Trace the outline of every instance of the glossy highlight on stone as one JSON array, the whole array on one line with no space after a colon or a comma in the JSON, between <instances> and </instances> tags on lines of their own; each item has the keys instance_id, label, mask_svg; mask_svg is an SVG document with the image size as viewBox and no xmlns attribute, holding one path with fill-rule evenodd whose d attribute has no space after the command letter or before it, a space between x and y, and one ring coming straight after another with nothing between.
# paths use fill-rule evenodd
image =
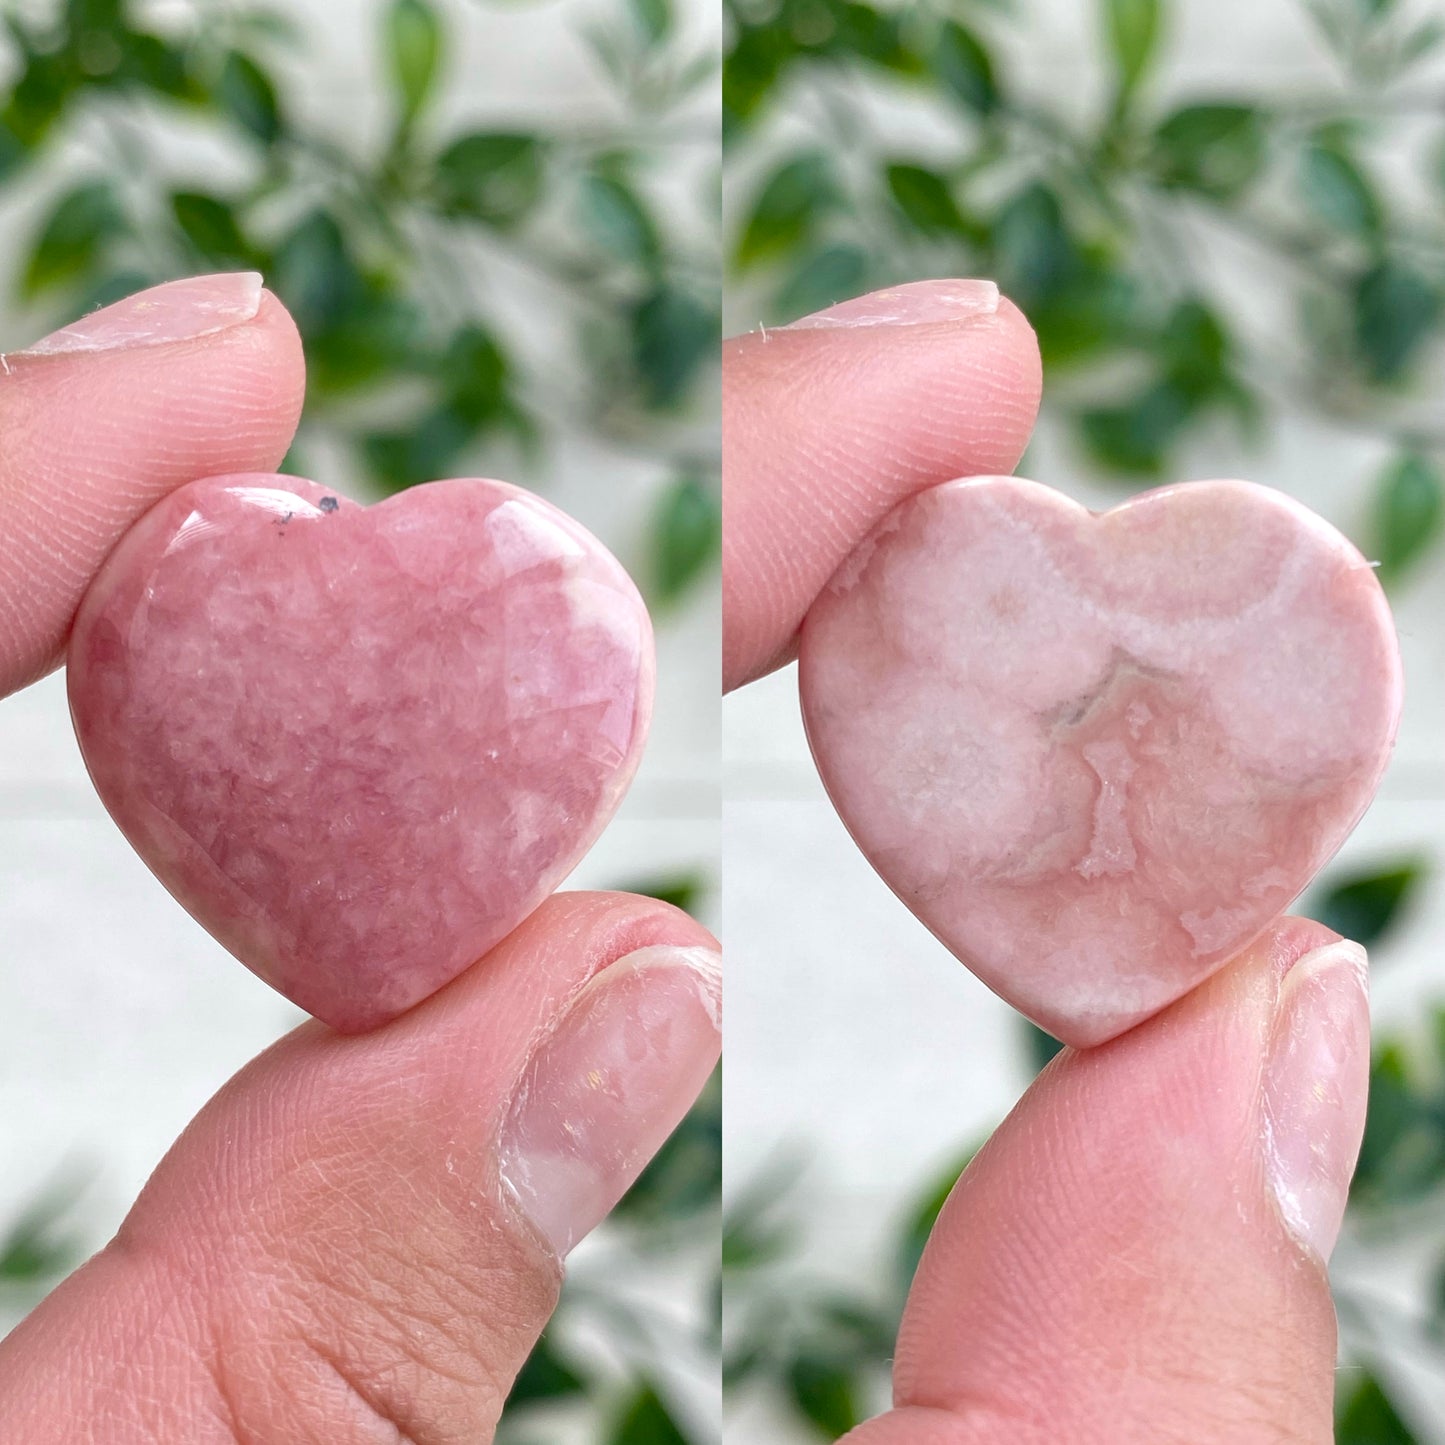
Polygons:
<instances>
[{"instance_id":1,"label":"glossy highlight on stone","mask_svg":"<svg viewBox=\"0 0 1445 1445\"><path fill-rule=\"evenodd\" d=\"M1095 1045L1152 1015L1223 965L1277 918L1341 844L1374 795L1392 749L1402 694L1394 623L1370 565L1329 525L1285 496L1241 481L1204 482L1161 488L1097 516L1047 487L1008 477L949 482L901 504L846 563L804 621L799 681L807 733L824 782L845 824L881 876L942 942L998 993L1069 1044Z\"/></svg>"},{"instance_id":2,"label":"glossy highlight on stone","mask_svg":"<svg viewBox=\"0 0 1445 1445\"><path fill-rule=\"evenodd\" d=\"M651 628L644 604L622 567L579 525L536 496L496 481L456 480L416 488L367 509L300 478L256 475L208 479L184 487L156 506L122 540L85 597L68 648L70 703L84 758L103 801L138 852L175 897L241 961L302 1007L343 1032L371 1029L446 984L521 922L579 861L617 807L638 765L651 711L654 675Z\"/></svg>"}]
</instances>

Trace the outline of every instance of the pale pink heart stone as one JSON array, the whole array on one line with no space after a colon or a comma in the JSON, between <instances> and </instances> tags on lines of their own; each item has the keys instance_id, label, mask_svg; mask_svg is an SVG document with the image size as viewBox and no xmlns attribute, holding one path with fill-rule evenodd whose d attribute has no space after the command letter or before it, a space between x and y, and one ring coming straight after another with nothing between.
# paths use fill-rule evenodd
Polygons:
<instances>
[{"instance_id":1,"label":"pale pink heart stone","mask_svg":"<svg viewBox=\"0 0 1445 1445\"><path fill-rule=\"evenodd\" d=\"M344 1032L371 1028L406 1010L457 975L523 920L575 865L615 810L638 764L650 714L655 672L646 608L624 570L582 527L535 496L493 480L435 482L367 509L296 477L236 476L191 483L156 506L121 541L83 601L69 646L69 700L85 760L102 799L132 844L173 895L242 962L306 1010Z\"/></svg>"},{"instance_id":2,"label":"pale pink heart stone","mask_svg":"<svg viewBox=\"0 0 1445 1445\"><path fill-rule=\"evenodd\" d=\"M1242 482L1205 482L1158 489L1098 516L1050 489L1018 479L988 478L944 484L898 506L843 567L804 621L799 682L808 737L825 784L849 831L880 874L937 937L994 990L1069 1044L1094 1045L1145 1019L1218 969L1274 921L1342 842L1372 798L1390 755L1401 701L1401 674L1391 614L1369 564L1329 525L1283 495Z\"/></svg>"}]
</instances>

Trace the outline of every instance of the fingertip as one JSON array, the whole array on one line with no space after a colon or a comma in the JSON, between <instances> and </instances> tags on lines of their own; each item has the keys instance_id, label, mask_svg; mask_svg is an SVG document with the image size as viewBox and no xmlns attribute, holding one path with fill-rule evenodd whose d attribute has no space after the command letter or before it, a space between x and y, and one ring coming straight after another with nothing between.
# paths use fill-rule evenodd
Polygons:
<instances>
[{"instance_id":1,"label":"fingertip","mask_svg":"<svg viewBox=\"0 0 1445 1445\"><path fill-rule=\"evenodd\" d=\"M754 679L791 659L806 610L851 551L897 503L923 489L960 476L1011 472L1028 444L1039 402L1043 375L1036 338L1024 315L1004 297L992 307L960 318L899 324L834 325L749 333L728 343L724 351L724 677L729 688Z\"/></svg>"},{"instance_id":2,"label":"fingertip","mask_svg":"<svg viewBox=\"0 0 1445 1445\"><path fill-rule=\"evenodd\" d=\"M98 568L123 533L151 506L183 483L208 475L274 470L290 448L305 397L305 367L301 339L294 322L278 298L263 290L253 314L217 327L215 305L195 323L205 329L192 338L124 343L98 326L66 348L10 358L0 386L0 420L6 445L0 459L0 530L7 542L0 564L0 695L32 682L57 663L75 612Z\"/></svg>"},{"instance_id":3,"label":"fingertip","mask_svg":"<svg viewBox=\"0 0 1445 1445\"><path fill-rule=\"evenodd\" d=\"M1241 1439L1240 1400L1268 1400L1270 1422L1300 1426L1300 1438L1326 1438L1336 1326L1320 1253L1302 1247L1287 1204L1315 1210L1327 1229L1339 1204L1340 1160L1352 1161L1363 1116L1323 1068L1335 1052L1356 1071L1360 1062L1358 959L1316 924L1285 918L1221 973L1148 1021L1094 1049L1066 1049L1051 1063L959 1180L928 1243L900 1330L894 1379L897 1403L955 1411L981 1399L1028 1412L1052 1397L1064 1433L1088 1437L1097 1421L1168 1434L1170 1422L1202 1422L1198 1437ZM1316 1028L1281 1010L1291 978L1320 996ZM1304 1101L1287 1107L1295 1133L1281 1136L1266 1107L1294 1090ZM1287 1046L1279 1088L1270 1091L1282 1031ZM966 1353L956 1346L965 1327L972 1337Z\"/></svg>"}]
</instances>

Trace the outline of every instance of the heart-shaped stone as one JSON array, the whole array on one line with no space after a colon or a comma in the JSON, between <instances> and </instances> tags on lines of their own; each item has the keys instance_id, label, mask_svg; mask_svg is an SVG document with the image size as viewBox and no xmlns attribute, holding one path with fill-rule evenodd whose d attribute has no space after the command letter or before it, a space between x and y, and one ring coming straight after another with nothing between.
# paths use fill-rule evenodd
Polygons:
<instances>
[{"instance_id":1,"label":"heart-shaped stone","mask_svg":"<svg viewBox=\"0 0 1445 1445\"><path fill-rule=\"evenodd\" d=\"M404 1011L458 974L524 919L582 857L617 806L638 764L650 715L654 670L649 616L628 575L588 532L539 498L496 481L466 480L429 484L367 509L295 477L239 476L188 484L152 509L120 542L81 605L69 649L69 700L85 760L102 799L132 844L173 895L242 962L305 1009L342 1031L366 1030Z\"/></svg>"},{"instance_id":2,"label":"heart-shaped stone","mask_svg":"<svg viewBox=\"0 0 1445 1445\"><path fill-rule=\"evenodd\" d=\"M880 874L936 936L1001 996L1070 1044L1098 1044L1151 1015L1225 964L1277 917L1339 846L1371 800L1390 755L1402 695L1394 625L1371 567L1329 525L1283 495L1242 482L1206 482L1159 489L1097 516L1051 489L1012 478L947 483L898 506L842 568L804 621L799 682L808 736L824 782L849 831Z\"/></svg>"}]
</instances>

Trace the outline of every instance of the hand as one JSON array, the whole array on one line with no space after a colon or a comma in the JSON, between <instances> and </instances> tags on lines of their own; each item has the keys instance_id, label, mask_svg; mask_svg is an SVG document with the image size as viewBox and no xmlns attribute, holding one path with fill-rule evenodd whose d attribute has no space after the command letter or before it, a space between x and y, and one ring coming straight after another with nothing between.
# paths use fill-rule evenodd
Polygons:
<instances>
[{"instance_id":1,"label":"hand","mask_svg":"<svg viewBox=\"0 0 1445 1445\"><path fill-rule=\"evenodd\" d=\"M566 1251L607 1213L677 1123L711 1072L719 1050L714 942L702 927L668 905L620 894L557 894L466 974L393 1024L361 1037L339 1037L312 1021L244 1068L199 1115L162 1163L113 1242L44 1301L0 1346L0 1413L7 1445L134 1445L151 1441L360 1445L381 1440L488 1441L511 1383L556 1303ZM275 468L287 451L300 411L305 379L299 339L286 311L250 277L183 283L91 319L32 353L5 358L0 394L0 694L26 685L59 663L71 619L90 579L125 528L164 493L198 476Z\"/></svg>"},{"instance_id":2,"label":"hand","mask_svg":"<svg viewBox=\"0 0 1445 1445\"><path fill-rule=\"evenodd\" d=\"M912 1287L895 1353L893 1410L850 1433L847 1445L1158 1445L1249 1445L1331 1441L1336 1331L1324 1261L1337 1234L1363 1125L1369 1026L1358 949L1316 951L1336 937L1316 924L1287 919L1214 979L1134 1031L1089 1052L1065 1050L1038 1080L957 1184L938 1221ZM736 338L725 345L725 682L739 687L790 659L802 617L835 569L892 504L955 476L1011 471L1025 449L1039 399L1040 368L1033 336L1019 312L977 283L923 283L852 302L822 323Z\"/></svg>"}]
</instances>

